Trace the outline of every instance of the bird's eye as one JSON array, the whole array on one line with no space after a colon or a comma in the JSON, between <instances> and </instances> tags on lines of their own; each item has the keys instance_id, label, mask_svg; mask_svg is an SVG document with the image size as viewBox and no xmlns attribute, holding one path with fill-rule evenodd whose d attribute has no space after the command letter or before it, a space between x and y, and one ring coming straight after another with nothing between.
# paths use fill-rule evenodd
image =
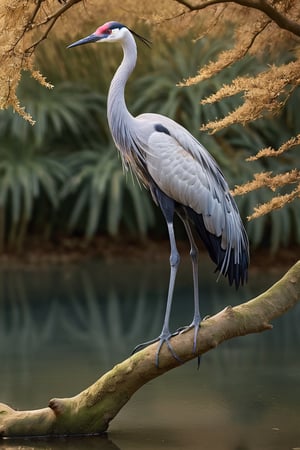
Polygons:
<instances>
[{"instance_id":1,"label":"bird's eye","mask_svg":"<svg viewBox=\"0 0 300 450\"><path fill-rule=\"evenodd\" d=\"M110 30L110 34L118 33L119 32L119 28L114 28Z\"/></svg>"}]
</instances>

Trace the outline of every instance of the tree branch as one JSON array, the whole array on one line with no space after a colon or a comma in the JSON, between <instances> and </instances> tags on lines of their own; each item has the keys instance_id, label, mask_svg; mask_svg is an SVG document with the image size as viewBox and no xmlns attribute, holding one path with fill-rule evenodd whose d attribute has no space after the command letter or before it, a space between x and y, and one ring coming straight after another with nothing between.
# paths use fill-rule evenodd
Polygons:
<instances>
[{"instance_id":1,"label":"tree branch","mask_svg":"<svg viewBox=\"0 0 300 450\"><path fill-rule=\"evenodd\" d=\"M58 18L62 16L67 10L75 4L80 2L83 0L68 0L70 1L66 3L51 15L42 20L41 22L34 24L32 19L31 21L28 25L32 28L38 28L50 22L50 23L45 31L39 39L38 39L28 47L25 51L25 53L32 53L35 49L42 41L46 39L49 33L55 24ZM36 11L33 17L35 17L37 13L37 11ZM39 5L38 8L40 7Z\"/></svg>"},{"instance_id":2,"label":"tree branch","mask_svg":"<svg viewBox=\"0 0 300 450\"><path fill-rule=\"evenodd\" d=\"M259 10L265 14L276 23L279 27L288 31L296 35L296 36L300 36L300 24L290 19L287 15L283 14L265 0L207 0L195 5L190 4L190 2L185 0L174 0L178 3L186 7L191 11L195 11L207 8L207 7L221 3L234 3L243 6Z\"/></svg>"},{"instance_id":3,"label":"tree branch","mask_svg":"<svg viewBox=\"0 0 300 450\"><path fill-rule=\"evenodd\" d=\"M47 408L30 411L17 411L4 404L0 404L0 437L89 434L101 433L107 430L109 423L137 390L149 381L180 365L178 361L174 359L164 345L160 354L160 368L155 367L155 356L158 344L154 344L117 365L84 391L71 398L51 399ZM202 322L197 338L197 354L192 352L194 330L183 333L172 338L172 346L181 360L186 362L214 348L226 340L239 336L264 331L272 328L270 321L282 315L296 304L300 299L300 260L287 273L284 277L264 293L249 301L233 308L229 306L214 316Z\"/></svg>"}]
</instances>

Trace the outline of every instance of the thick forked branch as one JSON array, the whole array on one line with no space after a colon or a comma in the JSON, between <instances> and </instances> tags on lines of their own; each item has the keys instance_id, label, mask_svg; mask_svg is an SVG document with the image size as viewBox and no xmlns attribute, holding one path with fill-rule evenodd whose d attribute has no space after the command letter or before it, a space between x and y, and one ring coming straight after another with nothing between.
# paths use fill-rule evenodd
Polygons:
<instances>
[{"instance_id":1,"label":"thick forked branch","mask_svg":"<svg viewBox=\"0 0 300 450\"><path fill-rule=\"evenodd\" d=\"M296 36L300 36L300 24L293 20L289 18L286 14L282 13L268 2L267 0L207 0L201 1L196 4L192 4L186 0L174 0L178 3L184 6L191 11L197 11L208 7L214 5L222 3L233 3L250 8L256 9L262 12L268 16L272 20L281 28L286 30L296 35Z\"/></svg>"},{"instance_id":2,"label":"thick forked branch","mask_svg":"<svg viewBox=\"0 0 300 450\"><path fill-rule=\"evenodd\" d=\"M146 383L173 368L177 367L179 363L164 346L160 354L160 368L155 367L155 358L157 344L153 344L114 367L88 388L72 398L53 399L49 402L49 406L43 409L30 411L17 411L4 404L0 404L0 437L92 434L104 432L108 427L109 423L137 390ZM263 331L272 328L270 321L280 316L295 305L300 299L300 261L287 272L284 277L264 293L249 301L233 308L229 307L203 322L197 337L197 354L205 353L226 340L239 336ZM194 330L172 337L172 347L183 362L188 361L198 356L192 352Z\"/></svg>"}]
</instances>

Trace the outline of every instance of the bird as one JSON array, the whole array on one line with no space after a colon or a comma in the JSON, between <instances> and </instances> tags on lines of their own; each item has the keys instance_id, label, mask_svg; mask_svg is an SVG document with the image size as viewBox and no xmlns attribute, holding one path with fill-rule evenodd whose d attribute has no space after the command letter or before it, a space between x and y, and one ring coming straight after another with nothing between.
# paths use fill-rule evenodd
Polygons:
<instances>
[{"instance_id":1,"label":"bird","mask_svg":"<svg viewBox=\"0 0 300 450\"><path fill-rule=\"evenodd\" d=\"M198 269L198 250L196 242L197 236L202 241L211 259L216 265L216 272L228 278L230 285L235 284L236 288L246 283L249 263L249 241L236 204L230 192L228 184L215 160L202 144L185 128L170 118L156 113L144 113L135 117L129 112L125 100L125 89L127 82L135 67L137 59L137 49L136 40L141 40L146 46L151 46L151 41L117 21L110 21L97 28L95 32L71 44L66 48L71 48L90 43L119 43L123 50L123 58L113 77L108 91L107 104L107 119L113 140L120 153L123 166L126 170L130 169L134 173L145 188L149 190L156 205L160 207L166 222L170 245L170 274L165 313L162 330L159 337L135 346L134 353L153 343L158 342L155 361L158 368L161 348L165 344L175 359L182 362L174 350L170 341L172 336L178 332L170 333L170 315L177 271L180 261L180 256L177 248L174 227L174 218L178 216L183 223L190 245L190 254L192 265L194 297L194 314L191 324L182 328L181 332L194 328L193 343L193 350L196 354L198 332L201 322L199 302Z\"/></svg>"}]
</instances>

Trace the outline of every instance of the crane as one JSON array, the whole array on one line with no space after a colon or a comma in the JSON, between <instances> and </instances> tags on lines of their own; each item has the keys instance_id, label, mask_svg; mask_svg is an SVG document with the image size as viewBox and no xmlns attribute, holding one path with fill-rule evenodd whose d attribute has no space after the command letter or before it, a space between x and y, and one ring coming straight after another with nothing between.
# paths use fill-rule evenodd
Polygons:
<instances>
[{"instance_id":1,"label":"crane","mask_svg":"<svg viewBox=\"0 0 300 450\"><path fill-rule=\"evenodd\" d=\"M121 155L122 163L126 169L130 168L142 183L150 192L155 203L160 207L166 221L170 244L170 274L166 308L162 331L157 338L138 345L133 352L138 351L152 343L158 342L155 365L159 366L159 352L165 343L173 357L180 361L170 342L171 335L169 324L175 282L180 256L177 249L173 223L175 214L183 222L190 244L190 253L192 264L194 296L194 314L192 323L183 330L194 328L193 351L196 352L197 333L201 322L198 287L198 251L191 225L195 228L197 234L203 242L212 260L216 265L216 272L228 277L230 285L234 283L237 288L246 281L249 261L249 250L248 239L235 202L230 193L228 185L217 163L200 142L182 126L166 116L153 113L146 113L133 117L127 108L124 95L126 83L136 64L137 56L135 37L150 47L150 41L119 22L111 21L97 28L94 33L69 45L68 48L90 43L120 43L123 50L123 60L114 75L109 89L107 103L107 115L109 127L115 144Z\"/></svg>"}]
</instances>

